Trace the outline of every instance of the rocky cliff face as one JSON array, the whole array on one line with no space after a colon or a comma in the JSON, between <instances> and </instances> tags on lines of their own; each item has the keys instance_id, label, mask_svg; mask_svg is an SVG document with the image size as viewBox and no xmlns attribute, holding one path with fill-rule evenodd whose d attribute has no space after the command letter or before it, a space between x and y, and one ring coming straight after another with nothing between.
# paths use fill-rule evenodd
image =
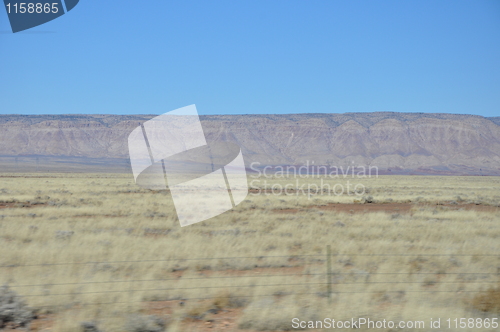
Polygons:
<instances>
[{"instance_id":1,"label":"rocky cliff face","mask_svg":"<svg viewBox=\"0 0 500 332\"><path fill-rule=\"evenodd\" d=\"M217 115L200 117L207 139L215 141L233 141L241 146L247 165L257 161L261 165L301 165L306 164L343 166L352 165L377 166L382 173L467 174L500 175L500 117L490 118L466 115L379 112L375 113L261 115ZM0 115L0 156L24 156L29 155L90 158L116 158L126 160L128 156L127 139L130 132L139 125L155 115L120 116L116 115L42 115L38 116Z\"/></svg>"}]
</instances>

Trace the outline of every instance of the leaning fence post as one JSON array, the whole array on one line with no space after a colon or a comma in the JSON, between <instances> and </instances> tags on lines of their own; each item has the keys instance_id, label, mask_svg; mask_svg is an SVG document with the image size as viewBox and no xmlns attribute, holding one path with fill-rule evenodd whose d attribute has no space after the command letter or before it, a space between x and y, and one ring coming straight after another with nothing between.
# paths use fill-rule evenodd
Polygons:
<instances>
[{"instance_id":1,"label":"leaning fence post","mask_svg":"<svg viewBox=\"0 0 500 332\"><path fill-rule=\"evenodd\" d=\"M327 269L327 286L328 300L330 304L331 302L332 287L331 282L331 246L329 245L327 245Z\"/></svg>"}]
</instances>

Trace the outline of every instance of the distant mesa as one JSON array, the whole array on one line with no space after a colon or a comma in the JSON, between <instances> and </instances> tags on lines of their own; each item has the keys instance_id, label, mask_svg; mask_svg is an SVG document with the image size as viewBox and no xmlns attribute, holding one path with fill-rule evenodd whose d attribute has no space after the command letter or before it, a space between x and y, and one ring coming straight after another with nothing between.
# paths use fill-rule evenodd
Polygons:
<instances>
[{"instance_id":1,"label":"distant mesa","mask_svg":"<svg viewBox=\"0 0 500 332\"><path fill-rule=\"evenodd\" d=\"M233 142L240 146L248 168L252 162L258 162L260 166L299 165L314 161L315 165L347 166L352 164L377 166L381 174L475 175L500 175L500 117L488 118L470 115L376 112L372 113L256 115L217 115L201 116L202 127L208 140L215 142ZM55 171L59 170L78 171L129 171L127 139L132 130L156 115L0 115L0 167L5 171L25 170L30 171Z\"/></svg>"}]
</instances>

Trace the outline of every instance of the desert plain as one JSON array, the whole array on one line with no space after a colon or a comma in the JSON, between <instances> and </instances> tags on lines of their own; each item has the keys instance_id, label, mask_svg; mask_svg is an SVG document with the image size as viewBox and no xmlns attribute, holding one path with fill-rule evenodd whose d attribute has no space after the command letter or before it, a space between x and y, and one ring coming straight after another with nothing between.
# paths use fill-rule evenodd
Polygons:
<instances>
[{"instance_id":1,"label":"desert plain","mask_svg":"<svg viewBox=\"0 0 500 332\"><path fill-rule=\"evenodd\" d=\"M304 179L281 177L249 179L250 191L245 200L233 209L214 218L186 227L180 227L169 191L157 191L138 188L130 174L112 173L2 173L0 177L0 281L14 297L32 309L36 318L22 328L34 331L81 331L86 328L104 331L293 331L292 318L316 322L329 318L342 321L363 317L375 321L422 321L426 324L421 328L378 329L384 331L431 331L429 320L471 318L491 321L500 318L500 178L483 176L381 176L359 179L316 177ZM272 186L281 187L297 181L343 185L348 181L362 184L363 192L345 191L341 194L326 190L305 190L273 191ZM476 326L459 331L478 331ZM11 324L3 326L7 330L17 328ZM497 330L483 327L478 330Z\"/></svg>"}]
</instances>

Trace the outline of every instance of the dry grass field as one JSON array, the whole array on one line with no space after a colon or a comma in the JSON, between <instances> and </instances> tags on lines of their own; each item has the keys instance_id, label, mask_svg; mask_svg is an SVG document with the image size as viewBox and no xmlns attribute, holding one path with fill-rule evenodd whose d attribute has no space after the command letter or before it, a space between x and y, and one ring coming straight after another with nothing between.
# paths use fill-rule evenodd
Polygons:
<instances>
[{"instance_id":1,"label":"dry grass field","mask_svg":"<svg viewBox=\"0 0 500 332\"><path fill-rule=\"evenodd\" d=\"M0 173L0 283L5 284L37 312L37 317L28 328L35 331L82 331L81 322L93 322L103 331L161 331L163 326L146 317L151 315L164 320L166 331L272 331L291 330L293 317L304 321L325 319L348 320L359 318L393 321L425 321L425 328L391 329L397 331L430 331L430 319L467 318L500 318L500 177L385 176L365 179L349 179L353 184L362 183L366 191L364 196L345 191L341 196L324 190L301 191L294 187L287 192L273 192L272 185L296 183L294 178L259 179L251 184L252 189L246 200L234 209L207 221L180 228L169 192L137 188L130 174L26 174ZM300 183L341 183L346 186L346 179L299 179ZM331 247L331 266L328 270L327 245ZM459 331L499 330L467 327ZM328 275L332 283L329 292Z\"/></svg>"}]
</instances>

